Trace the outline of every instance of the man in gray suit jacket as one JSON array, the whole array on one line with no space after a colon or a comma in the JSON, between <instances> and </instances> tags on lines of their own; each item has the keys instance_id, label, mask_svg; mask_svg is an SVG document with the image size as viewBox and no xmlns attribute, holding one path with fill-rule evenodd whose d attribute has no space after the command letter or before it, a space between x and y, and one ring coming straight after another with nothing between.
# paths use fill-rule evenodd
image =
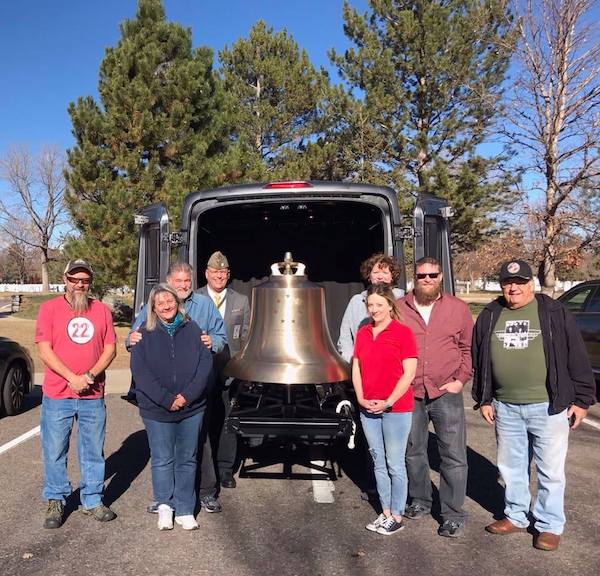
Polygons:
<instances>
[{"instance_id":1,"label":"man in gray suit jacket","mask_svg":"<svg viewBox=\"0 0 600 576\"><path fill-rule=\"evenodd\" d=\"M198 291L211 298L223 318L229 344L219 353L215 355L216 389L212 399L213 403L210 412L210 429L218 439L217 462L219 477L222 486L226 488L235 488L236 484L233 474L237 448L236 434L227 432L224 422L231 410L231 379L224 376L222 372L228 360L240 351L246 340L249 326L250 310L248 298L226 286L230 277L229 263L225 255L217 251L209 258L205 274L207 284ZM205 448L201 470L200 498L207 493L203 489L204 484L203 477L210 483L212 470L204 468L212 468L213 475L212 457L207 460ZM217 487L216 477L214 483L214 492Z\"/></svg>"}]
</instances>

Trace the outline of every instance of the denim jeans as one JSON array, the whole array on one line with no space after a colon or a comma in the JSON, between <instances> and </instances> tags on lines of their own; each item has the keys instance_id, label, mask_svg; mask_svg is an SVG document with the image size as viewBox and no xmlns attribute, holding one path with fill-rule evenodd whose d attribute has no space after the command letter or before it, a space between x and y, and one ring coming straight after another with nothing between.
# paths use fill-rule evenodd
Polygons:
<instances>
[{"instance_id":1,"label":"denim jeans","mask_svg":"<svg viewBox=\"0 0 600 576\"><path fill-rule=\"evenodd\" d=\"M466 430L463 394L446 393L435 399L415 399L411 432L408 441L406 462L409 481L409 493L413 504L419 504L427 509L431 509L432 501L432 488L428 455L429 422L432 422L437 438L437 444L440 457L440 478L439 493L442 521L448 520L463 523L466 517L463 507L466 493L468 471L466 447Z\"/></svg>"},{"instance_id":2,"label":"denim jeans","mask_svg":"<svg viewBox=\"0 0 600 576\"><path fill-rule=\"evenodd\" d=\"M71 433L74 421L78 422L77 446L80 471L80 498L82 506L88 510L101 504L104 485L105 465L103 450L105 436L106 414L104 399L53 399L43 396L40 427L44 467L44 478L43 497L48 500L53 499L65 502L66 497L72 493L72 487L67 474L67 460Z\"/></svg>"},{"instance_id":3,"label":"denim jeans","mask_svg":"<svg viewBox=\"0 0 600 576\"><path fill-rule=\"evenodd\" d=\"M531 497L529 489L531 455L535 462L537 474L537 496L533 507L534 527L540 532L549 532L560 535L563 531L565 522L564 508L565 474L565 463L568 446L569 426L565 410L559 413L553 413L548 402L531 404L511 404L493 400L498 453L497 458L499 470L505 483L505 515L514 524L520 527L529 527L528 513L530 509Z\"/></svg>"},{"instance_id":4,"label":"denim jeans","mask_svg":"<svg viewBox=\"0 0 600 576\"><path fill-rule=\"evenodd\" d=\"M195 481L197 465L197 457L198 439L204 412L200 411L194 415L177 422L161 422L143 418L148 437L151 456L151 468L154 499L158 504L166 504L175 510L177 516L194 515L196 502L195 491Z\"/></svg>"},{"instance_id":5,"label":"denim jeans","mask_svg":"<svg viewBox=\"0 0 600 576\"><path fill-rule=\"evenodd\" d=\"M393 412L376 415L361 411L360 416L363 429L373 461L377 489L381 505L383 510L389 509L393 515L402 515L405 509L407 497L407 478L405 462L405 454L407 441L411 426L412 412Z\"/></svg>"}]
</instances>

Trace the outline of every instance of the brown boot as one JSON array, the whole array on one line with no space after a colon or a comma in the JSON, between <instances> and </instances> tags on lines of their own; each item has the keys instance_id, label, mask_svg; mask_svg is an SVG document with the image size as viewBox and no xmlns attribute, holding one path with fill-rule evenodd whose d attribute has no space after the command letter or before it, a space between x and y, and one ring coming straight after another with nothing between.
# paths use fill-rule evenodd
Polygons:
<instances>
[{"instance_id":1,"label":"brown boot","mask_svg":"<svg viewBox=\"0 0 600 576\"><path fill-rule=\"evenodd\" d=\"M542 532L537 534L537 536L534 541L534 547L541 550L548 551L553 551L557 549L559 545L560 539L560 535L555 534L550 532Z\"/></svg>"},{"instance_id":2,"label":"brown boot","mask_svg":"<svg viewBox=\"0 0 600 576\"><path fill-rule=\"evenodd\" d=\"M525 532L527 528L522 528L515 525L507 518L503 518L503 519L496 521L489 525L485 527L485 530L493 534L504 535L519 532Z\"/></svg>"}]
</instances>

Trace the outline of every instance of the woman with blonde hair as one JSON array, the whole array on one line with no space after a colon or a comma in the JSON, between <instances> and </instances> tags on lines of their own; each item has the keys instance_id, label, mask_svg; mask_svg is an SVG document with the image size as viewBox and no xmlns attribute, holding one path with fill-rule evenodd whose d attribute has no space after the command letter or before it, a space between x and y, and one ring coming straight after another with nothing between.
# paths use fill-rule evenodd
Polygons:
<instances>
[{"instance_id":1,"label":"woman with blonde hair","mask_svg":"<svg viewBox=\"0 0 600 576\"><path fill-rule=\"evenodd\" d=\"M393 290L389 285L373 284L367 289L367 307L371 322L360 329L357 334L352 367L352 380L360 410L360 419L374 464L375 478L382 511L379 517L365 527L369 530L384 535L390 535L404 528L402 518L407 498L407 476L405 462L405 453L412 420L413 398L411 384L416 372L417 360L416 342L412 331L402 323Z\"/></svg>"},{"instance_id":2,"label":"woman with blonde hair","mask_svg":"<svg viewBox=\"0 0 600 576\"><path fill-rule=\"evenodd\" d=\"M152 288L148 299L146 324L141 328L142 337L138 343L131 348L131 371L136 384L136 392L140 413L146 429L150 448L152 479L154 498L158 505L158 530L168 530L173 528L173 511L175 515L175 522L187 530L199 528L194 516L196 504L195 485L198 439L205 410L207 388L212 367L212 356L201 340L202 332L198 326L186 316L185 310L174 289L166 284L158 284Z\"/></svg>"}]
</instances>

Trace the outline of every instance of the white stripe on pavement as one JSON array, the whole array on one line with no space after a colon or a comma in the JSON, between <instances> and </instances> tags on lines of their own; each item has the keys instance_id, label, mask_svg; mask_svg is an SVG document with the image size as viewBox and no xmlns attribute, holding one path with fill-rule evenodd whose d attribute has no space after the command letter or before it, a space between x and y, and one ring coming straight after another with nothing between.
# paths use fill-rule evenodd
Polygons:
<instances>
[{"instance_id":1,"label":"white stripe on pavement","mask_svg":"<svg viewBox=\"0 0 600 576\"><path fill-rule=\"evenodd\" d=\"M326 479L317 479L312 479L313 498L316 503L334 503L335 501L333 494L335 487L333 481ZM322 476L323 472L310 467L311 474ZM311 463L321 467L325 466L325 461L312 461Z\"/></svg>"},{"instance_id":2,"label":"white stripe on pavement","mask_svg":"<svg viewBox=\"0 0 600 576\"><path fill-rule=\"evenodd\" d=\"M590 426L599 430L600 430L600 423L597 421L586 417L586 418L583 419L582 422Z\"/></svg>"},{"instance_id":3,"label":"white stripe on pavement","mask_svg":"<svg viewBox=\"0 0 600 576\"><path fill-rule=\"evenodd\" d=\"M38 426L27 432L5 444L0 447L0 454L1 454L7 451L21 443L40 434L40 426Z\"/></svg>"}]
</instances>

